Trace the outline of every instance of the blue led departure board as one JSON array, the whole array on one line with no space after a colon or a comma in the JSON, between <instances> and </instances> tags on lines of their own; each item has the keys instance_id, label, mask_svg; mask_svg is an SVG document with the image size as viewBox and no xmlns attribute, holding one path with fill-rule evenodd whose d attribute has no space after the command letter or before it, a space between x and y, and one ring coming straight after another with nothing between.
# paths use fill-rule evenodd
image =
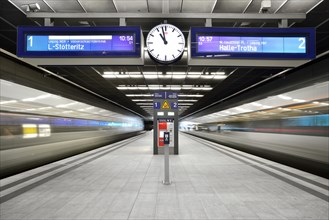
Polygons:
<instances>
[{"instance_id":1,"label":"blue led departure board","mask_svg":"<svg viewBox=\"0 0 329 220\"><path fill-rule=\"evenodd\" d=\"M247 28L191 28L191 51L192 57L201 57L212 58L216 57L227 58L249 58L272 59L280 59L284 58L299 59L311 59L315 57L315 48L314 29L280 28L272 29L261 28L263 29Z\"/></svg>"},{"instance_id":2,"label":"blue led departure board","mask_svg":"<svg viewBox=\"0 0 329 220\"><path fill-rule=\"evenodd\" d=\"M134 35L101 35L97 36L83 35L75 35L71 36L67 35L51 35L49 36L27 35L27 45L26 50L29 51L135 51L134 42Z\"/></svg>"},{"instance_id":3,"label":"blue led departure board","mask_svg":"<svg viewBox=\"0 0 329 220\"><path fill-rule=\"evenodd\" d=\"M23 27L19 27L18 32L18 48L17 55L23 57L141 57L140 38L140 27L109 27L105 28L93 27L75 28L70 27L65 28L49 27L31 28Z\"/></svg>"}]
</instances>

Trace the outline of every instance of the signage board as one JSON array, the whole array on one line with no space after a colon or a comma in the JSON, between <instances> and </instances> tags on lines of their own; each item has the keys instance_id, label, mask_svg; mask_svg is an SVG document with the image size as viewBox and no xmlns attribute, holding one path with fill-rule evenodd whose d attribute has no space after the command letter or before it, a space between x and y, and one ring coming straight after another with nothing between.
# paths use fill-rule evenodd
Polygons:
<instances>
[{"instance_id":1,"label":"signage board","mask_svg":"<svg viewBox=\"0 0 329 220\"><path fill-rule=\"evenodd\" d=\"M165 99L165 92L158 92L154 93L154 94L153 98L156 99Z\"/></svg>"},{"instance_id":2,"label":"signage board","mask_svg":"<svg viewBox=\"0 0 329 220\"><path fill-rule=\"evenodd\" d=\"M157 136L158 147L162 147L165 145L169 145L169 147L174 147L174 135L175 137L174 119L170 118L163 118L157 120L157 128L158 138Z\"/></svg>"},{"instance_id":3,"label":"signage board","mask_svg":"<svg viewBox=\"0 0 329 220\"><path fill-rule=\"evenodd\" d=\"M17 56L22 57L141 57L141 32L140 27L18 27L18 37Z\"/></svg>"},{"instance_id":4,"label":"signage board","mask_svg":"<svg viewBox=\"0 0 329 220\"><path fill-rule=\"evenodd\" d=\"M261 59L311 59L315 58L315 30L312 28L221 28L204 27L200 28L191 28L191 38L190 42L191 52L191 57L230 59L234 58Z\"/></svg>"},{"instance_id":5,"label":"signage board","mask_svg":"<svg viewBox=\"0 0 329 220\"><path fill-rule=\"evenodd\" d=\"M171 103L171 109L178 109L178 102L176 101L172 102Z\"/></svg>"},{"instance_id":6,"label":"signage board","mask_svg":"<svg viewBox=\"0 0 329 220\"><path fill-rule=\"evenodd\" d=\"M156 99L178 99L178 94L175 92L155 92L153 98Z\"/></svg>"},{"instance_id":7,"label":"signage board","mask_svg":"<svg viewBox=\"0 0 329 220\"><path fill-rule=\"evenodd\" d=\"M154 154L178 154L178 120L179 122L178 113L178 96L177 92L165 91L154 92L153 99L154 116L153 118L155 127L153 135L154 135L153 144Z\"/></svg>"},{"instance_id":8,"label":"signage board","mask_svg":"<svg viewBox=\"0 0 329 220\"><path fill-rule=\"evenodd\" d=\"M162 103L162 105L161 109L170 109L170 105L167 100L163 100L165 101Z\"/></svg>"},{"instance_id":9,"label":"signage board","mask_svg":"<svg viewBox=\"0 0 329 220\"><path fill-rule=\"evenodd\" d=\"M153 109L169 110L172 109L178 109L178 103L177 98L178 100L178 94L175 92L155 92L153 98L154 96L154 100L158 100L153 102Z\"/></svg>"},{"instance_id":10,"label":"signage board","mask_svg":"<svg viewBox=\"0 0 329 220\"><path fill-rule=\"evenodd\" d=\"M161 105L160 106L160 102L154 102L153 104L153 108L156 109L160 109Z\"/></svg>"}]
</instances>

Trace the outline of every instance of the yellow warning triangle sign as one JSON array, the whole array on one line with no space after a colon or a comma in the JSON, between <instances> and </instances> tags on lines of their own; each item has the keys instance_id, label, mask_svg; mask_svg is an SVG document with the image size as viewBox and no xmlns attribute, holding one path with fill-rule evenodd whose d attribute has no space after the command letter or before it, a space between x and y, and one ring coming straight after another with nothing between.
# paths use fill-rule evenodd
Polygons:
<instances>
[{"instance_id":1,"label":"yellow warning triangle sign","mask_svg":"<svg viewBox=\"0 0 329 220\"><path fill-rule=\"evenodd\" d=\"M170 106L167 100L165 100L162 105L161 109L170 109Z\"/></svg>"}]
</instances>

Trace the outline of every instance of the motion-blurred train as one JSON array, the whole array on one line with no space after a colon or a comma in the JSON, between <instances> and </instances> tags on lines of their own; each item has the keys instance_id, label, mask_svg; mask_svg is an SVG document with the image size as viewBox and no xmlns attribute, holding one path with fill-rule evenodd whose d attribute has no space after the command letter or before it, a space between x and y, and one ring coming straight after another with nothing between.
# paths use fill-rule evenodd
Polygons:
<instances>
[{"instance_id":1,"label":"motion-blurred train","mask_svg":"<svg viewBox=\"0 0 329 220\"><path fill-rule=\"evenodd\" d=\"M137 135L144 131L144 122L141 116L115 104L110 101L74 84L67 80L42 68L30 64L12 54L0 49L1 68L0 75L0 178L2 178L64 158Z\"/></svg>"},{"instance_id":2,"label":"motion-blurred train","mask_svg":"<svg viewBox=\"0 0 329 220\"><path fill-rule=\"evenodd\" d=\"M131 124L123 122L113 122L84 119L46 116L31 114L0 112L0 119L1 132L0 141L1 145L0 150L0 168L1 178L26 170L79 153L92 149L139 134L143 129L142 121L138 124Z\"/></svg>"},{"instance_id":3,"label":"motion-blurred train","mask_svg":"<svg viewBox=\"0 0 329 220\"><path fill-rule=\"evenodd\" d=\"M218 124L202 124L191 126L188 128L181 128L184 132L237 149L263 157L301 169L328 178L329 174L329 114L323 114L319 115L310 115L264 120L234 121Z\"/></svg>"}]
</instances>

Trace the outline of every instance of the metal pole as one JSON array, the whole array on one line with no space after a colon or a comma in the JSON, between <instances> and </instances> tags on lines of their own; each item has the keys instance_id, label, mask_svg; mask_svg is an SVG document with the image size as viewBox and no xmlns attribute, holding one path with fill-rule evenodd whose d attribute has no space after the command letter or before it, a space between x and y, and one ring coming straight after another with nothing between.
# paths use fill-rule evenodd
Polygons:
<instances>
[{"instance_id":1,"label":"metal pole","mask_svg":"<svg viewBox=\"0 0 329 220\"><path fill-rule=\"evenodd\" d=\"M170 185L171 183L169 179L169 144L166 144L164 147L164 177L163 184L166 185Z\"/></svg>"}]
</instances>

